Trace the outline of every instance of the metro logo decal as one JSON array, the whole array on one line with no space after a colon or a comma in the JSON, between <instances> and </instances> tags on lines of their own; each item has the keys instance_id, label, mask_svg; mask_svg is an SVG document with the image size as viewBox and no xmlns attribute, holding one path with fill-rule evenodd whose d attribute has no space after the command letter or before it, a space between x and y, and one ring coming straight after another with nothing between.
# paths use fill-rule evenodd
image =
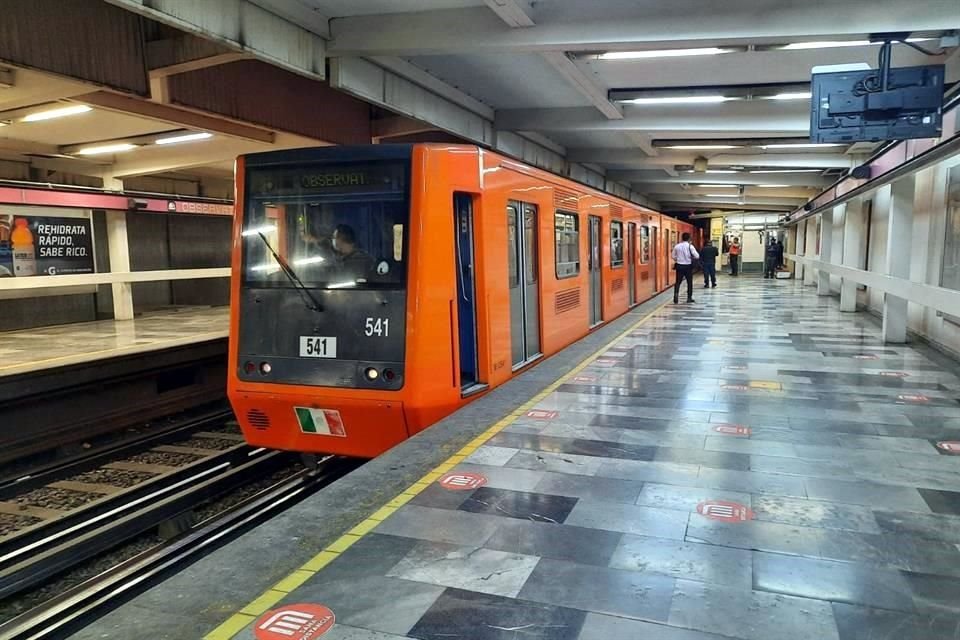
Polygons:
<instances>
[{"instance_id":1,"label":"metro logo decal","mask_svg":"<svg viewBox=\"0 0 960 640\"><path fill-rule=\"evenodd\" d=\"M438 482L443 488L453 491L463 491L476 489L485 485L487 481L486 477L481 474L464 472L451 472L440 478Z\"/></svg>"},{"instance_id":2,"label":"metro logo decal","mask_svg":"<svg viewBox=\"0 0 960 640\"><path fill-rule=\"evenodd\" d=\"M752 432L750 428L742 425L732 424L721 424L715 427L714 426L714 431L725 435L746 436L750 436Z\"/></svg>"},{"instance_id":3,"label":"metro logo decal","mask_svg":"<svg viewBox=\"0 0 960 640\"><path fill-rule=\"evenodd\" d=\"M960 441L942 441L937 443L937 448L941 450L950 454L956 455L960 455Z\"/></svg>"},{"instance_id":4,"label":"metro logo decal","mask_svg":"<svg viewBox=\"0 0 960 640\"><path fill-rule=\"evenodd\" d=\"M318 604L293 604L275 610L269 611L258 619L254 624L254 635L257 640L312 640L325 634L335 625L335 616L329 608Z\"/></svg>"},{"instance_id":5,"label":"metro logo decal","mask_svg":"<svg viewBox=\"0 0 960 640\"><path fill-rule=\"evenodd\" d=\"M541 420L551 420L556 419L559 415L559 411L539 410L535 409L527 412L526 416L530 418Z\"/></svg>"}]
</instances>

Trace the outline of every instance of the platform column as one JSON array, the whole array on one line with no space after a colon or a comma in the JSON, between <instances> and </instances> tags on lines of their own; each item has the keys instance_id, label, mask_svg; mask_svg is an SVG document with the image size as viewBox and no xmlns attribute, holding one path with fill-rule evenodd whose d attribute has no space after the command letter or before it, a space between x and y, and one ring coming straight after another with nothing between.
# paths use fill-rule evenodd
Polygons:
<instances>
[{"instance_id":1,"label":"platform column","mask_svg":"<svg viewBox=\"0 0 960 640\"><path fill-rule=\"evenodd\" d=\"M816 234L817 218L816 216L807 219L806 223L805 240L805 248L804 255L809 259L815 259L817 254ZM804 270L804 285L816 285L816 269L807 264Z\"/></svg>"},{"instance_id":2,"label":"platform column","mask_svg":"<svg viewBox=\"0 0 960 640\"><path fill-rule=\"evenodd\" d=\"M863 201L859 198L847 201L844 221L842 265L857 269L861 268L863 240L865 232L865 221L863 213ZM849 278L842 278L840 308L842 312L856 312L858 282Z\"/></svg>"},{"instance_id":3,"label":"platform column","mask_svg":"<svg viewBox=\"0 0 960 640\"><path fill-rule=\"evenodd\" d=\"M842 218L843 210L843 204L822 213L820 253L820 260L825 263L832 264L838 261L834 259L833 236L833 232L838 219ZM831 292L830 284L831 280L830 272L826 270L822 269L817 271L817 293L821 296L828 296Z\"/></svg>"},{"instance_id":4,"label":"platform column","mask_svg":"<svg viewBox=\"0 0 960 640\"><path fill-rule=\"evenodd\" d=\"M912 243L912 226L915 183L913 176L908 176L882 188L875 201L879 207L888 206L888 227L886 253L886 273L892 277L910 279L910 250ZM908 300L887 293L884 298L883 315L883 337L885 342L896 343L905 343L907 338Z\"/></svg>"},{"instance_id":5,"label":"platform column","mask_svg":"<svg viewBox=\"0 0 960 640\"><path fill-rule=\"evenodd\" d=\"M796 251L794 252L799 256L805 256L805 250L806 228L807 221L805 220L794 226L795 232ZM804 262L797 262L795 265L795 270L794 277L798 280L802 280L806 269Z\"/></svg>"},{"instance_id":6,"label":"platform column","mask_svg":"<svg viewBox=\"0 0 960 640\"><path fill-rule=\"evenodd\" d=\"M127 228L127 211L107 210L106 215L106 224L111 272L130 272L130 259ZM115 320L133 320L134 312L131 283L115 283L111 284Z\"/></svg>"}]
</instances>

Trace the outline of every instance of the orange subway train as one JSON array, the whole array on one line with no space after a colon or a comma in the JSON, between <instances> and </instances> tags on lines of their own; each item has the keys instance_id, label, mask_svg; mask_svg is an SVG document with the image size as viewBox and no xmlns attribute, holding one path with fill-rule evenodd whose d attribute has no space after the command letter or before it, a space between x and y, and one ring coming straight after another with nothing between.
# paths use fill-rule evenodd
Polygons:
<instances>
[{"instance_id":1,"label":"orange subway train","mask_svg":"<svg viewBox=\"0 0 960 640\"><path fill-rule=\"evenodd\" d=\"M416 144L313 148L246 155L238 159L228 395L249 444L292 451L373 458L671 285L670 248L692 226L569 180L473 146Z\"/></svg>"}]
</instances>

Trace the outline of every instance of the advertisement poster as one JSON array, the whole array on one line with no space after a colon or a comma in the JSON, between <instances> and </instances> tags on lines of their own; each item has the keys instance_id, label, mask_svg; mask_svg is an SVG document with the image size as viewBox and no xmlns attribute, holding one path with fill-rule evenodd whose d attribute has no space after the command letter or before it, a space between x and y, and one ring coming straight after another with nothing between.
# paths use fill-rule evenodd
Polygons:
<instances>
[{"instance_id":1,"label":"advertisement poster","mask_svg":"<svg viewBox=\"0 0 960 640\"><path fill-rule=\"evenodd\" d=\"M0 213L0 277L24 277L38 275L92 274L95 270L91 222L89 218L36 216Z\"/></svg>"}]
</instances>

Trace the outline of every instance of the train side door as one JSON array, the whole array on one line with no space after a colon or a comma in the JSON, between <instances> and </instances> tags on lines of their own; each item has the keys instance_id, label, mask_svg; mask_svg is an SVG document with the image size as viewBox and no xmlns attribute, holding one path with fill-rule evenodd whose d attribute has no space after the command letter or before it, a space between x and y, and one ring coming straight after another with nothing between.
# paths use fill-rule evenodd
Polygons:
<instances>
[{"instance_id":1,"label":"train side door","mask_svg":"<svg viewBox=\"0 0 960 640\"><path fill-rule=\"evenodd\" d=\"M660 279L659 255L658 234L658 227L652 226L650 230L651 235L650 240L650 258L652 263L651 268L653 276L651 279L653 288L652 294L657 294L661 288Z\"/></svg>"},{"instance_id":2,"label":"train side door","mask_svg":"<svg viewBox=\"0 0 960 640\"><path fill-rule=\"evenodd\" d=\"M507 205L509 286L510 294L511 339L512 363L515 370L541 356L540 337L538 246L538 213L535 205L511 201Z\"/></svg>"},{"instance_id":3,"label":"train side door","mask_svg":"<svg viewBox=\"0 0 960 640\"><path fill-rule=\"evenodd\" d=\"M590 327L602 323L602 293L601 246L601 218L597 216L589 216L589 286L590 308Z\"/></svg>"},{"instance_id":4,"label":"train side door","mask_svg":"<svg viewBox=\"0 0 960 640\"><path fill-rule=\"evenodd\" d=\"M465 391L478 384L477 312L474 262L473 203L470 194L454 193L455 248L457 279L457 296L460 374L461 389Z\"/></svg>"},{"instance_id":5,"label":"train side door","mask_svg":"<svg viewBox=\"0 0 960 640\"><path fill-rule=\"evenodd\" d=\"M636 278L637 260L638 258L636 248L637 225L634 223L628 223L627 228L627 238L626 257L628 268L629 292L629 306L637 305L637 285Z\"/></svg>"}]
</instances>

